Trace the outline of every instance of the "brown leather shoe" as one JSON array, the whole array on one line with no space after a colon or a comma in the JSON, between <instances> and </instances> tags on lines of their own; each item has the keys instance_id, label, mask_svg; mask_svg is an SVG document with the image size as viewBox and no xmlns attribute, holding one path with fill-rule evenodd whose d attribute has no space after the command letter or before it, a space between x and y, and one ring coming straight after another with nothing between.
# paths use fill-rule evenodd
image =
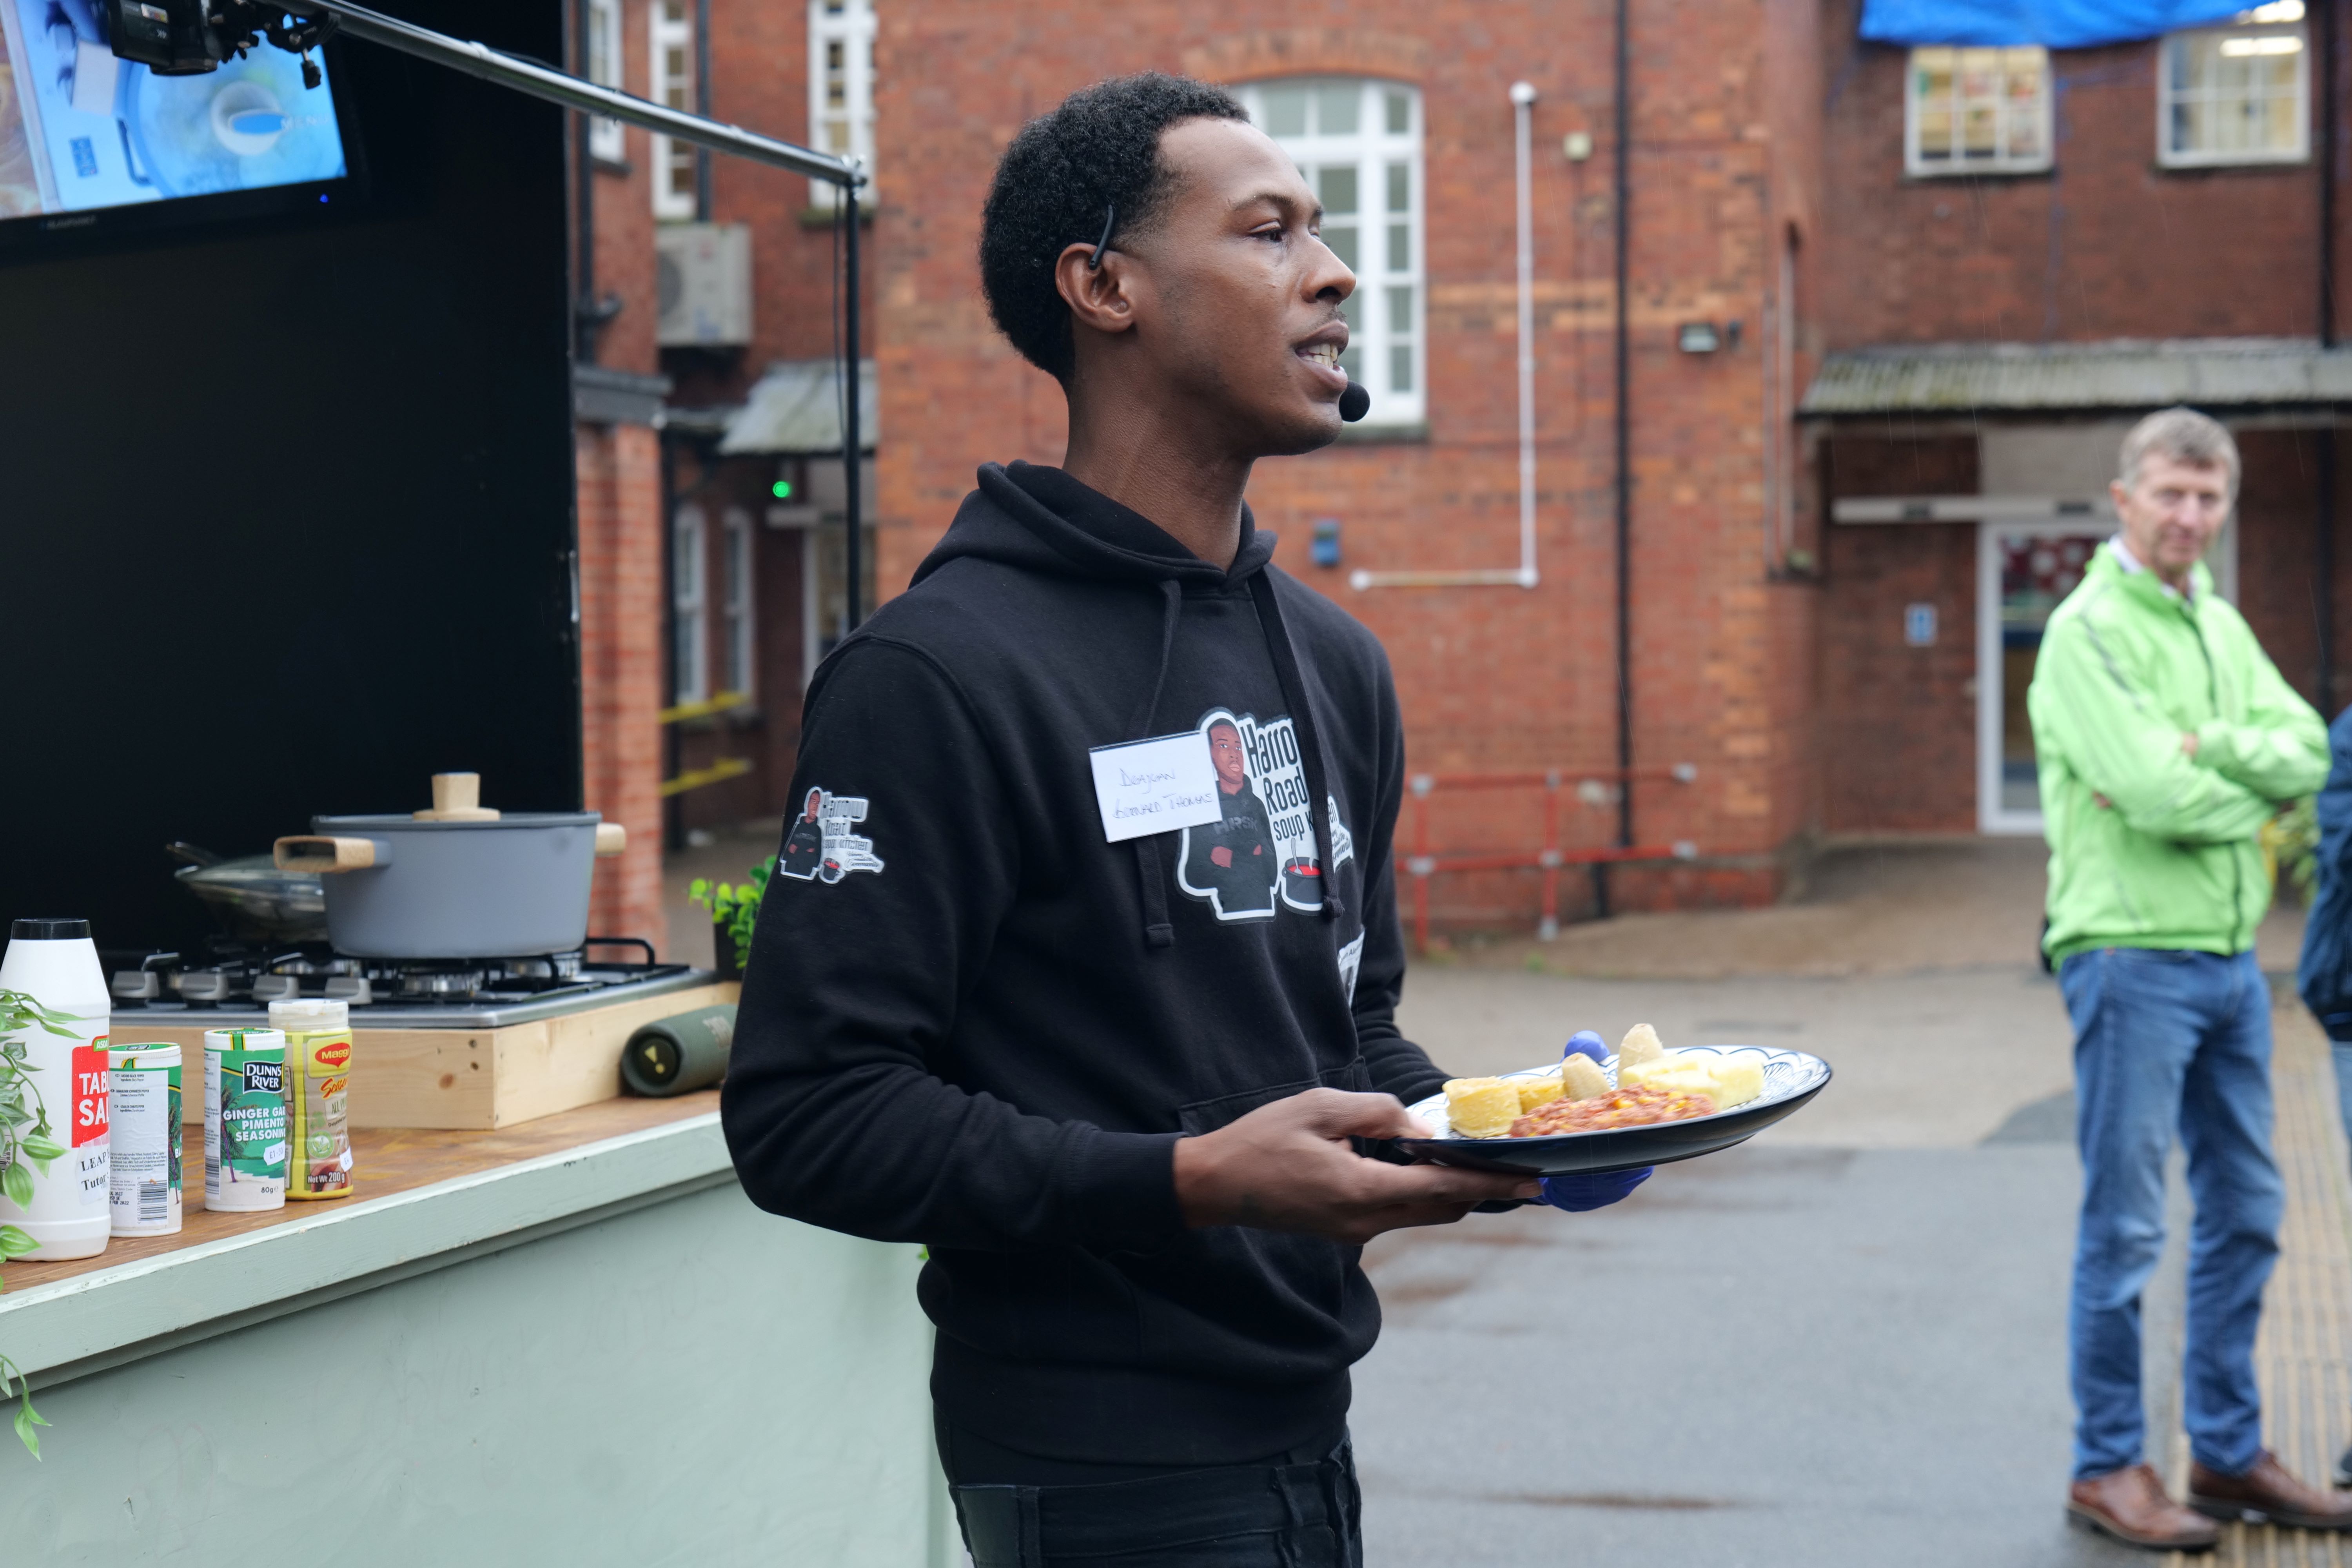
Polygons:
<instances>
[{"instance_id":1,"label":"brown leather shoe","mask_svg":"<svg viewBox=\"0 0 2352 1568\"><path fill-rule=\"evenodd\" d=\"M2149 1549L2201 1552L2214 1548L2221 1535L2218 1527L2209 1520L2170 1500L2152 1468L2143 1464L2073 1483L2066 1510L2071 1520L2132 1545Z\"/></svg>"},{"instance_id":2,"label":"brown leather shoe","mask_svg":"<svg viewBox=\"0 0 2352 1568\"><path fill-rule=\"evenodd\" d=\"M2231 1521L2242 1518L2251 1521L2315 1530L2352 1530L2352 1495L2328 1492L2303 1483L2287 1471L2269 1451L2263 1450L2250 1471L2240 1477L2228 1477L2193 1463L2189 1486L2190 1506L2214 1518Z\"/></svg>"}]
</instances>

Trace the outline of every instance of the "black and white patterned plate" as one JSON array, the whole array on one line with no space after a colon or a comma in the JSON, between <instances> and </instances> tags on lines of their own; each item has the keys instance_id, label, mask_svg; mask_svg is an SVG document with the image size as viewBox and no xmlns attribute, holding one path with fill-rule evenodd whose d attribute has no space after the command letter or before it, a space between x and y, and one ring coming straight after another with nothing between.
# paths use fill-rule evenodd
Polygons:
<instances>
[{"instance_id":1,"label":"black and white patterned plate","mask_svg":"<svg viewBox=\"0 0 2352 1568\"><path fill-rule=\"evenodd\" d=\"M1668 1052L1669 1057L1754 1056L1763 1058L1764 1088L1759 1099L1709 1116L1636 1126L1528 1138L1467 1139L1451 1136L1445 1097L1442 1092L1409 1108L1412 1113L1438 1130L1433 1137L1399 1140L1399 1147L1420 1158L1465 1167L1540 1174L1607 1172L1690 1159L1735 1145L1803 1107L1829 1082L1832 1070L1823 1059L1801 1051L1738 1045L1680 1047ZM1557 1063L1502 1075L1507 1081L1546 1076L1557 1068ZM1603 1067L1611 1084L1615 1084L1617 1059L1613 1055Z\"/></svg>"}]
</instances>

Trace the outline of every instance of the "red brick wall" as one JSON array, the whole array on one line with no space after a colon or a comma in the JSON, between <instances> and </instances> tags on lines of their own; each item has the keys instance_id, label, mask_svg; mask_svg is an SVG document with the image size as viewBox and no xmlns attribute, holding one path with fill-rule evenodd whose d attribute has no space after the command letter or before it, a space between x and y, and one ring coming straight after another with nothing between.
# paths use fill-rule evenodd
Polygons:
<instances>
[{"instance_id":1,"label":"red brick wall","mask_svg":"<svg viewBox=\"0 0 2352 1568\"><path fill-rule=\"evenodd\" d=\"M832 358L836 353L835 237L830 225L813 212L809 180L769 166L722 157L711 159L712 221L750 225L753 271L753 340L749 348L715 354L699 351L669 353L668 369L679 381L678 402L688 406L737 402L773 361ZM807 6L802 3L713 0L711 109L715 117L795 142L809 142ZM860 329L870 358L876 326L875 267L869 252L862 270L865 300ZM887 75L893 68L877 48L878 69ZM891 174L886 164L878 175L886 186Z\"/></svg>"},{"instance_id":2,"label":"red brick wall","mask_svg":"<svg viewBox=\"0 0 2352 1568\"><path fill-rule=\"evenodd\" d=\"M1861 43L1854 29L1859 0L1824 0L1823 65L1829 84L1824 226L1832 237L1820 317L1832 349L1874 342L2084 340L2203 335L2316 335L2317 286L2317 181L2310 165L2174 171L2157 165L2156 41L2055 54L2055 169L2047 174L1914 179L1904 174L1904 49Z\"/></svg>"},{"instance_id":3,"label":"red brick wall","mask_svg":"<svg viewBox=\"0 0 2352 1568\"><path fill-rule=\"evenodd\" d=\"M1825 531L1818 708L1823 761L1821 775L1822 827L1832 833L1975 831L1978 819L1976 676L1977 524L1834 525ZM1841 434L1822 445L1828 492L1833 497L1977 494L1979 489L1976 437L1889 423L1872 435ZM1938 638L1927 648L1906 645L1903 616L1914 602L1936 605Z\"/></svg>"},{"instance_id":4,"label":"red brick wall","mask_svg":"<svg viewBox=\"0 0 2352 1568\"><path fill-rule=\"evenodd\" d=\"M2239 605L2263 646L2287 680L2308 700L2319 705L2319 609L2316 568L2323 434L2315 428L2258 428L2235 431L2244 471L2236 515L2239 531ZM2336 703L2352 689L2344 677L2347 635L2352 631L2343 569L2352 553L2352 496L2339 453L2334 518L2338 584L2334 618Z\"/></svg>"},{"instance_id":5,"label":"red brick wall","mask_svg":"<svg viewBox=\"0 0 2352 1568\"><path fill-rule=\"evenodd\" d=\"M1235 0L1143 0L1110 11L974 2L950 7L886 7L881 21L879 280L883 425L880 550L884 592L904 584L986 458L1059 459L1065 437L1059 388L1020 361L989 327L972 262L980 200L997 156L1018 125L1089 80L1150 67L1226 80L1324 71L1413 81L1424 100L1430 416L1426 440L1349 446L1260 468L1249 496L1261 521L1282 534L1281 563L1332 595L1381 636L1394 664L1415 768L1609 767L1615 758L1610 5L1443 0L1305 4L1276 16ZM1768 419L1759 326L1779 258L1770 213L1810 210L1783 163L1805 147L1806 116L1769 112L1763 2L1635 6L1633 666L1636 764L1696 763L1696 786L1641 785L1635 831L1643 841L1694 840L1712 860L1706 868L1616 874L1621 904L1773 896L1780 846L1808 826L1808 593L1770 586L1764 452L1786 427ZM1520 78L1541 90L1535 115L1540 588L1349 589L1348 570L1511 566L1517 558L1511 108L1506 92ZM1481 919L1533 920L1532 877L1465 884L1456 900ZM1447 847L1533 840L1500 802L1451 815ZM1741 348L1705 358L1676 352L1675 327L1694 319L1743 323ZM1307 563L1312 520L1340 518L1346 564L1334 573ZM1614 813L1580 809L1569 820L1581 843L1606 842ZM1571 163L1560 139L1572 129L1594 133L1595 155ZM1778 79L1802 83L1811 67L1791 54Z\"/></svg>"},{"instance_id":6,"label":"red brick wall","mask_svg":"<svg viewBox=\"0 0 2352 1568\"><path fill-rule=\"evenodd\" d=\"M667 934L662 891L662 815L658 786L663 774L657 714L663 696L661 535L657 437L645 426L583 426L576 440L577 458L586 807L626 826L630 842L624 857L597 861L591 921L593 934L641 936L665 945Z\"/></svg>"}]
</instances>

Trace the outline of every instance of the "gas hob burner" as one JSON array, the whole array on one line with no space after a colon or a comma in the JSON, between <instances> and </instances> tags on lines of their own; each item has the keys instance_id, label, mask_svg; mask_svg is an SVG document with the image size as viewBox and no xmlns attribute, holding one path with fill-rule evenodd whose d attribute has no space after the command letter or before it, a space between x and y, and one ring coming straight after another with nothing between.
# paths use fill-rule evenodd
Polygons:
<instances>
[{"instance_id":1,"label":"gas hob burner","mask_svg":"<svg viewBox=\"0 0 2352 1568\"><path fill-rule=\"evenodd\" d=\"M486 971L480 968L403 968L392 970L394 990L402 996L442 998L471 997L484 988Z\"/></svg>"},{"instance_id":2,"label":"gas hob burner","mask_svg":"<svg viewBox=\"0 0 2352 1568\"><path fill-rule=\"evenodd\" d=\"M318 944L276 951L247 949L222 941L200 959L159 951L138 959L138 968L116 967L110 986L118 1010L197 1015L226 1027L257 1022L271 1002L306 998L341 1000L354 1009L354 1020L374 1014L382 1024L455 1026L468 1017L529 1007L534 1016L594 1005L615 990L670 989L692 982L698 973L686 965L656 962L651 945L639 940L594 939L589 948L635 947L646 954L645 962L600 962L586 951L489 959L396 961L353 957ZM136 953L110 955L126 964Z\"/></svg>"}]
</instances>

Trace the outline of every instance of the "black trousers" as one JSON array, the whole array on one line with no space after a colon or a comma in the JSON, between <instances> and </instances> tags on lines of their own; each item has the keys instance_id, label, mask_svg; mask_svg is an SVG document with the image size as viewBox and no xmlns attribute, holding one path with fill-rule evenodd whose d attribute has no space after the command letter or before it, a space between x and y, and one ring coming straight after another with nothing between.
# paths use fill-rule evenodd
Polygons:
<instances>
[{"instance_id":1,"label":"black trousers","mask_svg":"<svg viewBox=\"0 0 2352 1568\"><path fill-rule=\"evenodd\" d=\"M1107 1483L1072 1485L951 1484L951 1492L973 1568L1361 1568L1360 1503L1349 1444L1344 1436L1324 1458L1308 1462L1220 1467Z\"/></svg>"}]
</instances>

